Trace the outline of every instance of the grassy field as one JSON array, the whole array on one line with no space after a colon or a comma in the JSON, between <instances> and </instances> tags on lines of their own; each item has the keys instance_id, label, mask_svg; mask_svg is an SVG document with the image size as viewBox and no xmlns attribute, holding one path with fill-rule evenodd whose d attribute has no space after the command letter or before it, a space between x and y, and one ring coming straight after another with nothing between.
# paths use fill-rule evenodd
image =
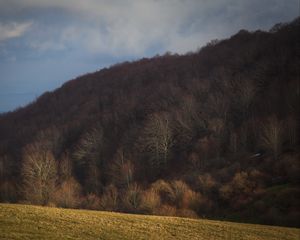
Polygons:
<instances>
[{"instance_id":1,"label":"grassy field","mask_svg":"<svg viewBox=\"0 0 300 240\"><path fill-rule=\"evenodd\" d=\"M233 239L240 240L245 239L257 240L264 239L268 240L275 239L285 240L300 239L300 229L267 226L216 221L204 220L197 220L173 217L167 217L136 215L94 211L64 209L34 206L26 205L0 204L0 239L101 239L180 239L198 239L219 240Z\"/></svg>"}]
</instances>

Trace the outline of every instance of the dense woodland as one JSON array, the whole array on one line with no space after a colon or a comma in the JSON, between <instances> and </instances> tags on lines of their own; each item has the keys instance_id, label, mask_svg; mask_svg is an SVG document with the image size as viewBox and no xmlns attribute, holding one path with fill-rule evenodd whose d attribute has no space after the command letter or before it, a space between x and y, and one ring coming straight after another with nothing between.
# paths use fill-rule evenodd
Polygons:
<instances>
[{"instance_id":1,"label":"dense woodland","mask_svg":"<svg viewBox=\"0 0 300 240\"><path fill-rule=\"evenodd\" d=\"M198 51L183 55L169 54L118 64L94 73L84 75L68 82L55 91L45 93L28 106L0 115L0 202L18 202L72 208L80 208L137 213L211 218L299 227L300 209L299 143L300 61L300 18L288 24L277 24L268 32L242 30L228 39L212 41Z\"/></svg>"}]
</instances>

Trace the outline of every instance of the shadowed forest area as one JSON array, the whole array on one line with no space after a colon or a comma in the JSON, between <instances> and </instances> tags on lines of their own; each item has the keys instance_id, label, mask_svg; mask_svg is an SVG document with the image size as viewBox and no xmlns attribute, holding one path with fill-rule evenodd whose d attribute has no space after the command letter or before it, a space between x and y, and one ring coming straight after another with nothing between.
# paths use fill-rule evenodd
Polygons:
<instances>
[{"instance_id":1,"label":"shadowed forest area","mask_svg":"<svg viewBox=\"0 0 300 240\"><path fill-rule=\"evenodd\" d=\"M277 24L268 32L242 30L228 39L212 41L198 51L183 55L169 54L118 64L94 73L84 75L68 82L55 91L45 93L28 106L0 115L0 202L25 203L72 208L79 208L147 214L208 218L299 227L300 209L300 174L299 124L300 80L299 74L300 58L300 18L288 24Z\"/></svg>"}]
</instances>

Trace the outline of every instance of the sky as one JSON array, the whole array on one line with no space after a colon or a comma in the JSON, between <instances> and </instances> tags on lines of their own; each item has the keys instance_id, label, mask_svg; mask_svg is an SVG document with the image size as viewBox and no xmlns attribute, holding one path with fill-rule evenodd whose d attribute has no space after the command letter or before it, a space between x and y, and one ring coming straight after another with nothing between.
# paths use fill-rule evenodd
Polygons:
<instances>
[{"instance_id":1,"label":"sky","mask_svg":"<svg viewBox=\"0 0 300 240\"><path fill-rule=\"evenodd\" d=\"M183 54L191 51L195 51L211 40L227 38L241 29L254 30L269 30L275 23L291 21L299 15L299 0L133 0L0 0L0 112L10 111L31 102L44 92L53 90L69 80L83 74L96 71L122 61L130 61L144 57L150 57L167 52Z\"/></svg>"}]
</instances>

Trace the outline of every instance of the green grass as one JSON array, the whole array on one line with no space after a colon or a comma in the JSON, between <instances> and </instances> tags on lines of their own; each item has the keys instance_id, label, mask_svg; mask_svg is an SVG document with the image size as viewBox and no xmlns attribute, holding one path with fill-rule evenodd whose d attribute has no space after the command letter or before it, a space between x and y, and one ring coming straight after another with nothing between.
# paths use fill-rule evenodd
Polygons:
<instances>
[{"instance_id":1,"label":"green grass","mask_svg":"<svg viewBox=\"0 0 300 240\"><path fill-rule=\"evenodd\" d=\"M136 215L96 211L63 209L25 205L13 204L0 204L0 239L85 239L170 239L196 239L221 240L232 239L241 240L245 239L258 240L262 239L271 240L276 239L285 240L300 239L300 229L236 223L218 221L202 220L197 220L184 218Z\"/></svg>"}]
</instances>

